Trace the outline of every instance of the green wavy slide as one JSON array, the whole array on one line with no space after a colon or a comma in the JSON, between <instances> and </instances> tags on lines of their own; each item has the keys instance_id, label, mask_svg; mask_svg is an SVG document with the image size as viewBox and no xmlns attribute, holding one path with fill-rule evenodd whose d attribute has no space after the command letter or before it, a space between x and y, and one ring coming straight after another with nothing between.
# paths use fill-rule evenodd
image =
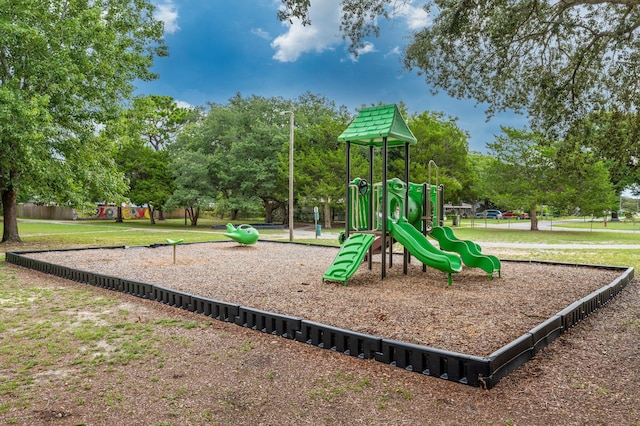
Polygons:
<instances>
[{"instance_id":1,"label":"green wavy slide","mask_svg":"<svg viewBox=\"0 0 640 426\"><path fill-rule=\"evenodd\" d=\"M480 246L474 242L467 240L460 240L454 234L453 230L450 227L442 226L440 227L434 227L431 234L439 243L441 249L447 251L458 253L461 257L464 264L470 267L477 267L487 272L493 279L493 274L496 270L500 276L501 262L496 256L483 254L482 255Z\"/></svg>"},{"instance_id":2,"label":"green wavy slide","mask_svg":"<svg viewBox=\"0 0 640 426\"><path fill-rule=\"evenodd\" d=\"M433 246L426 237L411 224L407 222L405 218L401 218L397 223L390 220L390 233L392 237L409 250L414 257L424 264L449 274L449 284L451 284L451 273L459 273L462 269L462 262L459 256L455 254L445 252Z\"/></svg>"},{"instance_id":3,"label":"green wavy slide","mask_svg":"<svg viewBox=\"0 0 640 426\"><path fill-rule=\"evenodd\" d=\"M328 280L342 282L346 285L346 281L354 274L362 262L364 257L375 238L375 234L366 234L356 233L349 236L349 238L342 244L341 248L336 257L323 276L323 282Z\"/></svg>"}]
</instances>

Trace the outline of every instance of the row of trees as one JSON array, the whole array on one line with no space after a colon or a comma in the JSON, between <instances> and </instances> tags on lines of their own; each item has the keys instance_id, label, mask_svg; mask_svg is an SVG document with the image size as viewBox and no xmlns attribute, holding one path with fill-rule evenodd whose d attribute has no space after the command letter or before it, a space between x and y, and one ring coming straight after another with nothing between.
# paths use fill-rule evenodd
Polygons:
<instances>
[{"instance_id":1,"label":"row of trees","mask_svg":"<svg viewBox=\"0 0 640 426\"><path fill-rule=\"evenodd\" d=\"M289 129L288 120L280 113L286 110L295 111L295 183L296 205L304 207L322 205L326 228L331 226L331 209L342 205L345 189L345 146L336 140L353 118L345 107L339 107L323 96L306 93L294 100L237 95L224 104L211 104L206 108L179 108L171 97L151 95L137 98L97 134L96 141L102 146L110 146L108 176L104 185L109 191L93 190L85 200L90 203L100 199L118 203L126 199L136 204L149 206L152 224L166 209L181 207L186 209L193 225L197 225L201 210L215 206L217 213L235 219L240 214L264 215L267 221L272 222L277 211L282 218L287 218ZM429 111L409 116L407 123L419 142L411 148L411 181L445 184L446 202L457 204L462 201L492 203L504 208L529 210L532 217L532 230L537 228L535 216L537 204L548 204L570 212L578 208L585 214L599 215L616 204L616 189L617 177L595 151L582 149L584 141L577 137L561 141L547 140L543 134L506 127L488 146L490 154L469 153L466 133L458 127L454 119ZM24 201L36 199L79 205L65 190L55 191L48 185L37 185L33 183L19 197ZM352 154L352 175L367 176L369 167L368 150L355 150ZM403 176L404 163L401 150L390 150L389 165L391 176ZM91 174L101 167L86 162L82 174ZM377 180L381 173L381 155L374 155ZM437 174L428 171L431 160L438 165ZM104 182L90 181L98 189ZM92 174L100 180L106 175L102 174Z\"/></svg>"},{"instance_id":2,"label":"row of trees","mask_svg":"<svg viewBox=\"0 0 640 426\"><path fill-rule=\"evenodd\" d=\"M153 17L154 7L149 1L101 0L74 2L46 0L5 0L0 10L0 194L4 218L2 241L19 241L15 208L19 199L50 201L79 206L99 199L117 201L125 198L160 210L172 206L186 206L195 225L200 208L216 203L233 213L253 209L259 202L267 218L284 204L288 128L277 111L296 110L296 191L299 203L322 201L325 211L342 197L343 155L335 139L351 118L346 110L317 95L306 94L295 100L235 97L223 105L210 105L207 110L183 110L169 98L151 96L134 100L123 113L122 106L133 92L132 82L156 77L149 71L155 57L166 55L162 24ZM466 136L451 119L429 111L409 118L410 126L421 142L413 150L412 181L426 180L428 160L435 160L450 200L490 198L505 206L531 208L540 201L595 212L612 207L610 198L625 187L640 183L640 128L637 73L639 2L599 1L454 2L435 0L423 3L434 15L430 26L414 34L405 51L405 66L423 71L427 82L455 97L475 99L488 105L488 113L510 109L529 115L533 131L505 129L489 147L491 156L469 155ZM392 16L394 8L408 2L342 0L343 30L354 52L367 36L378 33L378 16ZM308 25L309 0L284 0L279 19L301 18ZM356 153L353 173L365 175L366 153ZM398 173L402 160L392 152L389 164Z\"/></svg>"},{"instance_id":3,"label":"row of trees","mask_svg":"<svg viewBox=\"0 0 640 426\"><path fill-rule=\"evenodd\" d=\"M69 196L69 188L57 190L49 185L31 183L18 200L45 200L78 206L84 201L91 203L99 199L118 203L127 200L139 205L148 205L152 223L167 209L179 207L186 209L192 225L197 225L201 210L215 208L218 214L235 219L241 214L262 215L271 223L279 210L283 219L287 217L289 129L288 120L281 111L295 111L295 203L302 207L322 205L326 229L331 227L331 208L342 207L345 190L345 145L336 141L353 117L345 107L339 107L323 96L306 93L294 100L237 95L223 104L209 104L207 108L180 108L171 97L153 95L139 97L105 125L95 138L97 145L112 148L101 157L110 166L104 169L87 154L78 183L96 187L81 200ZM488 146L490 154L469 153L466 133L457 126L456 120L439 113L427 112L408 116L408 124L419 142L411 148L411 181L445 184L446 202L457 204L462 201L492 203L504 208L529 210L532 217L532 229L537 229L535 214L537 204L549 204L569 212L579 208L583 213L598 215L615 205L616 178L595 150L584 150L578 131L573 139L561 141L548 140L540 133L507 128ZM353 176L367 176L369 167L368 150L353 149L351 163ZM390 176L403 176L404 164L401 150L391 150L389 156ZM374 169L378 180L381 174L381 156L376 152ZM428 171L432 161L438 165L437 174ZM65 166L66 161L53 158L48 160Z\"/></svg>"},{"instance_id":4,"label":"row of trees","mask_svg":"<svg viewBox=\"0 0 640 426\"><path fill-rule=\"evenodd\" d=\"M295 148L295 192L297 206L323 205L325 227L330 227L331 209L341 204L344 193L345 159L344 145L336 140L352 118L345 107L338 107L323 96L307 93L294 100L253 96L245 98L238 94L225 104L210 104L208 110L189 110L170 107L172 99L153 96L136 100L123 117L136 117L128 126L119 126L129 137L122 139L117 155L131 186L129 197L133 202L159 208L183 207L188 211L193 225L197 224L200 210L215 205L219 214L229 213L232 220L241 212L263 214L270 223L276 210L286 219L288 163L288 125L280 112L288 110L296 113ZM597 143L585 150L585 140L578 131L574 137L559 141L546 138L543 133L505 127L488 146L489 155L468 152L467 134L458 127L455 120L440 113L424 112L407 117L409 126L419 142L412 149L410 174L412 181L435 183L435 174L429 175L428 164L433 160L438 166L437 182L445 185L446 201L456 204L462 201L489 201L504 208L528 210L532 218L532 229L537 229L536 213L538 204L554 205L557 209L598 216L615 206L618 192L634 182L627 174L614 173L620 165L599 151ZM352 175L367 176L369 152L356 150L352 158ZM389 162L391 174L401 176L404 168L403 153L391 150ZM151 149L152 132L164 132L162 149ZM608 127L591 130L593 137L588 141L597 141L612 131ZM374 154L375 170L381 174L381 157ZM164 164L154 176L150 170L159 164ZM140 178L144 169L149 171L145 178Z\"/></svg>"},{"instance_id":5,"label":"row of trees","mask_svg":"<svg viewBox=\"0 0 640 426\"><path fill-rule=\"evenodd\" d=\"M293 100L237 95L224 104L210 104L206 110L178 108L169 97L151 96L136 99L120 118L105 129L102 137L116 139L114 156L130 186L127 196L135 204L149 204L151 212L176 207L185 208L192 224L196 225L201 210L214 206L218 213L235 219L239 213L264 215L267 222L273 222L275 212L281 211L283 218L287 217L289 131L288 120L282 116L282 111L295 111L295 147L294 166L296 204L303 207L322 205L326 228L331 226L331 209L342 203L345 191L345 145L336 140L353 118L345 107L339 107L323 96L306 93ZM473 176L467 156L468 150L467 135L455 125L455 121L439 114L426 112L409 119L420 142L412 151L412 178L417 181L428 181L427 165L433 159L440 167L440 182L447 186L449 196L458 199L468 190ZM352 175L368 175L368 151L355 151L352 156ZM399 152L391 152L390 168L399 172L405 167ZM377 172L381 174L381 158L375 155Z\"/></svg>"},{"instance_id":6,"label":"row of trees","mask_svg":"<svg viewBox=\"0 0 640 426\"><path fill-rule=\"evenodd\" d=\"M185 208L192 224L196 226L201 210L215 206L217 213L235 219L240 214L264 215L267 222L274 222L274 214L280 210L282 219L287 218L289 127L281 111L295 111L295 183L296 205L304 207L322 204L326 229L331 227L331 209L342 204L345 180L345 146L336 140L352 119L346 107L338 107L323 96L306 93L294 100L237 95L224 104L210 104L206 110L179 108L170 97L152 96L136 98L129 109L103 130L102 137L115 140L114 158L130 187L123 195L136 204L149 204L152 223L155 219L154 211L177 207ZM413 182L444 183L447 202L482 201L513 209L527 209L532 217L532 230L537 228L535 213L537 204L548 204L570 212L578 208L585 214L599 215L616 204L615 176L593 150L583 150L583 140L551 141L542 134L507 127L488 146L491 155L469 154L466 133L457 127L455 120L438 113L424 112L408 116L408 123L418 142L412 149L410 175ZM352 175L367 176L369 152L356 150L352 157ZM391 150L389 161L391 175L402 176L404 167L401 150ZM377 177L381 172L381 157L375 154ZM431 160L438 165L438 174L428 172Z\"/></svg>"}]
</instances>

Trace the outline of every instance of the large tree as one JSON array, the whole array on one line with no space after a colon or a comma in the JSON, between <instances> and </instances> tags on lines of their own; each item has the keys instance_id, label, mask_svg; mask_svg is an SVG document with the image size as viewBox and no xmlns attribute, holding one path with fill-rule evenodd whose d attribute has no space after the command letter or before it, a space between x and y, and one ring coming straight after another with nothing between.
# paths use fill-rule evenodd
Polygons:
<instances>
[{"instance_id":1,"label":"large tree","mask_svg":"<svg viewBox=\"0 0 640 426\"><path fill-rule=\"evenodd\" d=\"M173 191L173 178L169 170L168 152L165 148L174 141L179 131L188 123L196 121L200 113L199 109L179 107L173 98L166 96L150 95L136 97L128 108L122 111L118 119L108 124L103 132L103 136L116 141L115 157L120 170L129 181L130 189L126 195L134 203L141 205L148 205L151 224L155 224L155 211L159 213L159 220L163 219L164 205Z\"/></svg>"},{"instance_id":2,"label":"large tree","mask_svg":"<svg viewBox=\"0 0 640 426\"><path fill-rule=\"evenodd\" d=\"M612 169L610 162L592 150L584 149L581 141L568 138L557 143L556 166L561 171L562 181L555 191L556 196L552 201L555 207L568 212L578 212L582 215L590 215L599 217L607 211L611 211L613 217L617 218L619 203L619 193L611 175Z\"/></svg>"},{"instance_id":3,"label":"large tree","mask_svg":"<svg viewBox=\"0 0 640 426\"><path fill-rule=\"evenodd\" d=\"M537 230L536 207L540 204L550 204L558 177L557 170L554 166L555 148L549 144L543 135L510 128L502 128L503 134L497 136L495 141L487 144L493 158L483 178L487 183L484 187L486 194L494 203L512 208L522 208L529 212L531 217L531 230Z\"/></svg>"},{"instance_id":4,"label":"large tree","mask_svg":"<svg viewBox=\"0 0 640 426\"><path fill-rule=\"evenodd\" d=\"M171 170L174 176L175 190L166 202L167 208L183 207L193 227L197 226L201 211L214 205L218 191L215 181L218 167L214 159L201 151L185 149L184 145L177 143L172 146L170 152L172 153Z\"/></svg>"},{"instance_id":5,"label":"large tree","mask_svg":"<svg viewBox=\"0 0 640 426\"><path fill-rule=\"evenodd\" d=\"M130 141L119 148L115 155L116 162L128 181L130 187L127 196L131 202L140 206L147 205L151 224L155 224L155 210L161 211L173 192L174 188L174 178L169 167L168 150L155 151L149 146L143 144L139 141Z\"/></svg>"},{"instance_id":6,"label":"large tree","mask_svg":"<svg viewBox=\"0 0 640 426\"><path fill-rule=\"evenodd\" d=\"M575 123L567 134L567 139L583 148L591 150L606 162L610 173L611 181L618 194L631 186L640 184L640 114L636 113L605 112L591 114L585 119Z\"/></svg>"},{"instance_id":7,"label":"large tree","mask_svg":"<svg viewBox=\"0 0 640 426\"><path fill-rule=\"evenodd\" d=\"M590 152L577 150L568 143L550 140L540 133L503 127L501 135L497 136L495 141L488 144L493 159L482 177L486 182L484 189L491 200L502 206L527 209L531 217L531 230L537 230L537 206L541 204L549 204L555 207L573 210L578 208L585 213L598 214L608 209L615 194L604 164Z\"/></svg>"},{"instance_id":8,"label":"large tree","mask_svg":"<svg viewBox=\"0 0 640 426\"><path fill-rule=\"evenodd\" d=\"M162 23L153 18L154 7L147 0L95 0L91 1L15 0L0 0L0 192L4 214L4 228L2 241L19 241L16 214L19 187L36 191L45 187L56 196L56 188L63 188L69 201L80 201L100 195L112 197L123 189L121 178L115 170L108 141L96 137L98 126L116 115L120 102L131 95L135 79L149 80L155 77L149 70L154 56L167 54L162 38L163 32Z\"/></svg>"},{"instance_id":9,"label":"large tree","mask_svg":"<svg viewBox=\"0 0 640 426\"><path fill-rule=\"evenodd\" d=\"M355 52L367 36L379 34L379 16L391 17L402 6L418 3L430 12L433 21L425 28L413 33L405 52L405 65L420 70L428 83L456 98L471 98L488 105L489 113L510 109L529 114L536 123L548 126L560 126L598 110L637 110L640 105L640 82L637 76L640 71L640 2L612 0L569 0L555 1L533 0L514 1L464 0L398 1L392 0L342 0L342 34L351 41L351 48ZM279 13L280 19L301 19L308 25L309 0L282 0L283 6Z\"/></svg>"},{"instance_id":10,"label":"large tree","mask_svg":"<svg viewBox=\"0 0 640 426\"><path fill-rule=\"evenodd\" d=\"M345 106L339 107L324 97L306 92L297 99L294 106L299 129L296 133L295 148L295 178L298 200L308 207L320 205L325 228L330 229L332 217L331 209L343 201L345 193L346 157L346 144L338 141L338 137L349 124L350 116ZM363 166L366 161L355 148L352 153L352 170L367 170L367 166ZM283 159L281 165L285 166L289 163Z\"/></svg>"},{"instance_id":11,"label":"large tree","mask_svg":"<svg viewBox=\"0 0 640 426\"><path fill-rule=\"evenodd\" d=\"M281 154L289 150L285 143L288 139L289 130L288 121L279 114L280 110L289 109L290 104L279 98L266 98L258 96L243 97L238 93L225 104L211 104L209 110L200 122L185 128L179 135L176 142L171 148L174 158L179 161L182 152L197 152L210 166L209 184L214 190L218 208L222 206L232 212L232 220L239 211L253 211L264 208L267 221L272 221L272 215L276 210L284 205L286 190L286 175L280 168Z\"/></svg>"},{"instance_id":12,"label":"large tree","mask_svg":"<svg viewBox=\"0 0 640 426\"><path fill-rule=\"evenodd\" d=\"M288 152L289 128L287 119L279 113L291 106L281 98L269 98L253 95L245 98L238 94L229 100L226 109L234 119L231 123L220 123L225 127L218 136L229 143L229 148L222 157L224 166L223 185L232 197L236 208L252 204L258 199L264 209L266 222L272 222L274 212L285 206L288 171L284 173L281 165L284 159L288 165L288 155L283 157L283 152Z\"/></svg>"},{"instance_id":13,"label":"large tree","mask_svg":"<svg viewBox=\"0 0 640 426\"><path fill-rule=\"evenodd\" d=\"M409 127L418 141L416 145L412 146L410 154L411 170L411 178L419 183L431 180L430 184L436 184L436 171L434 167L429 167L429 163L437 165L438 184L445 184L445 201L456 204L464 198L469 198L473 175L471 165L468 159L468 135L456 125L456 120L441 113L425 111L425 112L411 116L408 121ZM431 168L431 176L428 175Z\"/></svg>"}]
</instances>

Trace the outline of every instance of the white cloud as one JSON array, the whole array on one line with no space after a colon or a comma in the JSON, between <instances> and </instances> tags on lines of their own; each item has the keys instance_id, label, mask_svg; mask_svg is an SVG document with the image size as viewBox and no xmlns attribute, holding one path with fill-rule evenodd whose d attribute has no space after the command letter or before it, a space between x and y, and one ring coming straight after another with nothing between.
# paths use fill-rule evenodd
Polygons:
<instances>
[{"instance_id":1,"label":"white cloud","mask_svg":"<svg viewBox=\"0 0 640 426\"><path fill-rule=\"evenodd\" d=\"M267 40L271 39L271 37L269 33L261 28L256 28L251 30L251 33L263 39Z\"/></svg>"},{"instance_id":2,"label":"white cloud","mask_svg":"<svg viewBox=\"0 0 640 426\"><path fill-rule=\"evenodd\" d=\"M339 34L341 11L341 0L324 0L324 1L312 2L309 11L309 16L312 21L311 25L303 26L299 20L294 19L292 24L286 23L287 31L274 39L270 45L276 51L273 58L281 62L294 62L303 54L311 52L322 52L328 50L332 50L338 45L344 43ZM398 2L391 11L391 15L406 20L407 29L414 31L429 25L431 21L428 12L423 9L424 1L418 0L411 0L404 2ZM373 44L369 42L365 42L364 46L358 50L356 55L349 55L350 61L357 62L358 56L376 51ZM399 48L395 48L386 55L396 55L400 53ZM254 31L254 34L262 36Z\"/></svg>"},{"instance_id":3,"label":"white cloud","mask_svg":"<svg viewBox=\"0 0 640 426\"><path fill-rule=\"evenodd\" d=\"M359 55L361 55L373 52L377 51L376 50L373 44L374 43L366 42L365 42L363 46L357 49L358 56Z\"/></svg>"},{"instance_id":4,"label":"white cloud","mask_svg":"<svg viewBox=\"0 0 640 426\"><path fill-rule=\"evenodd\" d=\"M165 33L171 34L177 32L180 28L177 22L179 16L178 13L177 8L173 2L169 0L162 4L158 4L155 9L154 14L155 19L164 23L164 27Z\"/></svg>"},{"instance_id":5,"label":"white cloud","mask_svg":"<svg viewBox=\"0 0 640 426\"><path fill-rule=\"evenodd\" d=\"M180 108L193 109L196 107L185 101L177 100L176 100L175 102L176 106Z\"/></svg>"},{"instance_id":6,"label":"white cloud","mask_svg":"<svg viewBox=\"0 0 640 426\"><path fill-rule=\"evenodd\" d=\"M274 39L271 45L276 51L273 58L281 62L295 62L302 54L314 51L321 52L332 49L343 41L338 36L340 20L340 0L325 0L321 2L313 2L309 10L309 15L312 22L311 25L303 26L299 20L293 20L292 24L287 23L287 32Z\"/></svg>"},{"instance_id":7,"label":"white cloud","mask_svg":"<svg viewBox=\"0 0 640 426\"><path fill-rule=\"evenodd\" d=\"M425 27L430 24L431 20L427 11L423 9L423 5L413 6L414 0L409 2L402 2L395 6L392 12L392 16L398 16L406 19L409 30L418 30Z\"/></svg>"},{"instance_id":8,"label":"white cloud","mask_svg":"<svg viewBox=\"0 0 640 426\"><path fill-rule=\"evenodd\" d=\"M373 43L367 42L365 42L362 46L357 49L356 50L356 54L352 54L351 53L350 58L353 62L357 62L359 57L360 57L365 54L372 53L377 51L374 46Z\"/></svg>"},{"instance_id":9,"label":"white cloud","mask_svg":"<svg viewBox=\"0 0 640 426\"><path fill-rule=\"evenodd\" d=\"M394 48L387 52L384 56L386 58L390 56L396 56L400 55L401 51L399 46L395 46Z\"/></svg>"}]
</instances>

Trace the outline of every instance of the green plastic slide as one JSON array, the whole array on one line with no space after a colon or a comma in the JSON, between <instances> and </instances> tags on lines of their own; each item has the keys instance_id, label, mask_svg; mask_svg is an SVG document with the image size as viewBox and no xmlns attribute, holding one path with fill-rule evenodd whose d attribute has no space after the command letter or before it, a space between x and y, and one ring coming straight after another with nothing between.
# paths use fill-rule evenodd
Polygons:
<instances>
[{"instance_id":1,"label":"green plastic slide","mask_svg":"<svg viewBox=\"0 0 640 426\"><path fill-rule=\"evenodd\" d=\"M449 273L449 284L451 284L451 273L459 273L462 269L462 262L459 256L455 254L445 252L433 246L426 237L404 218L400 218L397 222L390 221L390 230L391 236L408 249L411 254L424 264L444 272Z\"/></svg>"},{"instance_id":2,"label":"green plastic slide","mask_svg":"<svg viewBox=\"0 0 640 426\"><path fill-rule=\"evenodd\" d=\"M354 274L362 262L364 257L376 236L372 234L366 234L356 233L351 235L343 244L335 259L326 271L323 277L323 282L327 280L343 282L346 286L346 281Z\"/></svg>"},{"instance_id":3,"label":"green plastic slide","mask_svg":"<svg viewBox=\"0 0 640 426\"><path fill-rule=\"evenodd\" d=\"M493 274L496 270L500 277L501 264L499 259L495 256L482 254L480 246L472 241L459 239L454 235L453 231L450 227L443 226L439 227L434 227L431 234L439 243L441 249L447 251L458 253L461 257L465 265L472 267L477 267L487 272L493 279Z\"/></svg>"}]
</instances>

